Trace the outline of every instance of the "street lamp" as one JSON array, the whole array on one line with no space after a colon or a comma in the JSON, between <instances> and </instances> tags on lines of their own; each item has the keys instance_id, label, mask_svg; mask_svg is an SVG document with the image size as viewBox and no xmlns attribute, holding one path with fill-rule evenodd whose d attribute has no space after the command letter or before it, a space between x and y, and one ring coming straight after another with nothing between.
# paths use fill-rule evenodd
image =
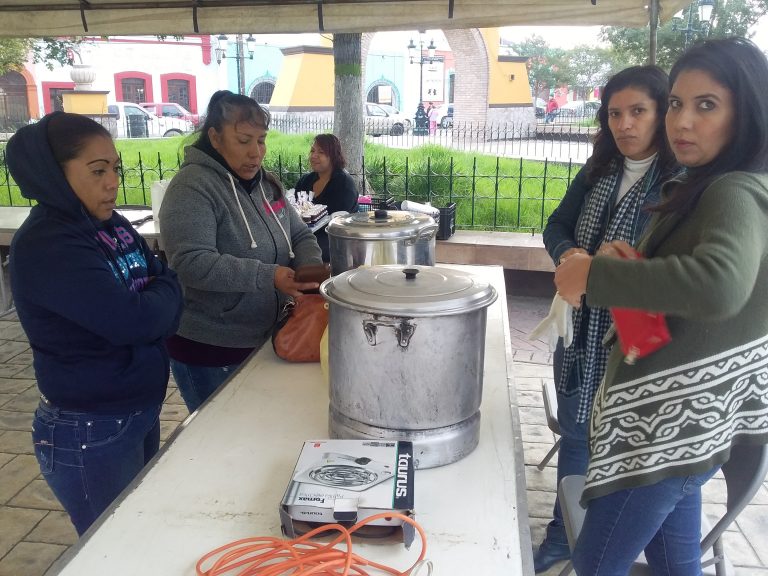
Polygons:
<instances>
[{"instance_id":1,"label":"street lamp","mask_svg":"<svg viewBox=\"0 0 768 576\"><path fill-rule=\"evenodd\" d=\"M698 3L694 0L689 7L688 18L686 27L678 29L677 24L673 25L673 30L682 32L684 36L684 49L688 48L695 33L700 33L705 34L711 24L711 18L715 3L715 0L698 0ZM694 8L698 6L699 20L699 27L694 27L692 19Z\"/></svg>"},{"instance_id":2,"label":"street lamp","mask_svg":"<svg viewBox=\"0 0 768 576\"><path fill-rule=\"evenodd\" d=\"M243 95L245 91L244 80L244 60L247 59L253 60L254 50L256 40L250 33L245 40L248 56L243 55L243 39L241 34L236 34L236 55L227 55L228 44L229 42L227 35L221 34L217 38L217 45L215 52L217 64L221 64L222 59L228 58L235 59L237 63L238 87L238 92Z\"/></svg>"},{"instance_id":3,"label":"street lamp","mask_svg":"<svg viewBox=\"0 0 768 576\"><path fill-rule=\"evenodd\" d=\"M407 46L409 53L410 64L418 63L420 68L419 85L419 101L415 117L415 123L413 133L415 135L428 135L429 131L429 120L424 109L423 100L423 67L425 63L431 63L435 61L435 50L436 48L432 39L427 47L428 55L424 57L424 42L421 36L422 32L420 30L419 43L419 50L418 57L416 57L416 46L412 38Z\"/></svg>"}]
</instances>

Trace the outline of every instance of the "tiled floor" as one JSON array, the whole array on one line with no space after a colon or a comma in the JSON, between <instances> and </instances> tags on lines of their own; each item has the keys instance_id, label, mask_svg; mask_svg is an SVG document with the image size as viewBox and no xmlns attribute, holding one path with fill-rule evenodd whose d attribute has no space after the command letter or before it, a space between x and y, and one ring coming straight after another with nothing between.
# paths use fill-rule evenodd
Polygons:
<instances>
[{"instance_id":1,"label":"tiled floor","mask_svg":"<svg viewBox=\"0 0 768 576\"><path fill-rule=\"evenodd\" d=\"M68 518L40 476L39 469L32 452L30 432L31 416L39 398L35 384L28 343L14 314L0 318L0 576L42 576L50 566L77 538ZM528 341L526 334L548 311L549 301L541 298L510 297L508 301L512 344L515 354L515 380L524 444L529 515L533 542L538 543L551 513L555 487L555 458L541 473L535 467L555 440L546 425L540 389L543 378L551 378L551 356L545 343ZM738 576L768 576L768 548L758 545L768 533L768 487L764 484L754 501L732 527L725 539L726 553L737 566ZM161 415L162 439L166 439L188 414L176 389L171 386ZM722 510L725 492L723 480L713 479L704 489L706 506L716 515ZM561 566L556 566L546 574L557 575Z\"/></svg>"},{"instance_id":2,"label":"tiled floor","mask_svg":"<svg viewBox=\"0 0 768 576\"><path fill-rule=\"evenodd\" d=\"M68 517L41 477L37 462L33 454L30 430L32 415L39 401L39 394L35 384L31 353L26 338L14 313L0 318L0 576L41 576L61 554L78 539ZM161 414L161 440L165 440L188 414L187 410L176 388L171 385Z\"/></svg>"}]
</instances>

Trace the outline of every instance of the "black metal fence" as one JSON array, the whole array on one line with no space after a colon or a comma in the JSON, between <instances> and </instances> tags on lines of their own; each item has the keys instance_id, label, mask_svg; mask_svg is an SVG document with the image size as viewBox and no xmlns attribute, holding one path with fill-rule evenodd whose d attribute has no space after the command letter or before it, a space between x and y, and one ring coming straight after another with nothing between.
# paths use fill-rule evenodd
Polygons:
<instances>
[{"instance_id":1,"label":"black metal fence","mask_svg":"<svg viewBox=\"0 0 768 576\"><path fill-rule=\"evenodd\" d=\"M534 232L542 230L548 216L557 205L575 174L591 152L590 138L595 129L571 125L536 125L532 128L509 125L482 126L458 123L426 136L415 136L410 128L397 135L383 133L383 126L369 123L365 131L380 133L370 139L394 151L375 149L376 153L364 158L360 193L382 199L413 200L441 207L456 203L456 223L459 228L467 229ZM170 178L179 170L181 158L164 159L160 154L139 154L138 161L123 162L118 203L150 205L152 182ZM277 174L286 188L292 188L300 176L310 170L302 156L290 159L278 153L270 153L265 160L265 167ZM288 134L332 132L332 121L290 118L274 115L272 129ZM7 169L4 150L0 150L0 206L29 205L29 201L23 198ZM413 154L393 150L414 148L428 143L439 146ZM464 154L451 155L453 150L472 152L472 157Z\"/></svg>"},{"instance_id":2,"label":"black metal fence","mask_svg":"<svg viewBox=\"0 0 768 576\"><path fill-rule=\"evenodd\" d=\"M591 154L592 148L591 141L597 130L593 116L579 116L573 115L566 118L556 118L554 122L545 123L543 119L528 123L496 123L452 122L445 126L438 125L432 132L426 135L414 134L412 118L383 119L368 117L364 118L364 130L370 142L393 148L410 148L432 144L455 150L493 156L512 157L521 157L529 159L571 160L584 163ZM288 134L314 134L333 131L334 126L332 117L324 118L300 117L276 113L272 117L271 129Z\"/></svg>"},{"instance_id":3,"label":"black metal fence","mask_svg":"<svg viewBox=\"0 0 768 576\"><path fill-rule=\"evenodd\" d=\"M393 201L412 200L441 207L456 203L456 227L464 229L541 232L548 216L557 205L581 165L573 162L535 162L497 157L493 159L474 158L470 166L458 166L452 157L427 157L423 160L411 161L407 156L403 163L388 162L385 158L365 165L361 194L372 196L374 203L384 198ZM151 184L158 180L171 178L179 169L181 162L171 163L163 162L159 154L154 157L141 156L135 165L122 165L118 204L149 205L151 201ZM26 206L32 203L21 196L7 169L3 151L0 155L0 206ZM278 156L264 166L276 173L287 188L291 188L306 169L300 162L289 162Z\"/></svg>"}]
</instances>

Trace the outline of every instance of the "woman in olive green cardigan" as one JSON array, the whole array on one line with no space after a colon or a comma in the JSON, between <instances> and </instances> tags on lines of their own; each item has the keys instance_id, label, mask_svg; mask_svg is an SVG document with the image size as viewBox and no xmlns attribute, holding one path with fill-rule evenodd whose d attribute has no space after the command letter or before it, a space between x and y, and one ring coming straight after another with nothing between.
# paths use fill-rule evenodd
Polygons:
<instances>
[{"instance_id":1,"label":"woman in olive green cardigan","mask_svg":"<svg viewBox=\"0 0 768 576\"><path fill-rule=\"evenodd\" d=\"M619 345L613 347L604 379L595 400L590 430L590 462L582 500L588 511L572 559L579 575L625 574L643 549L655 574L700 575L700 487L727 461L733 443L768 443L768 204L768 62L759 49L747 40L735 38L706 42L687 51L671 70L670 105L666 120L667 135L678 162L687 168L686 175L664 185L660 207L639 247L640 259L626 243L614 242L596 256L574 255L557 268L555 283L561 296L577 307L585 294L588 306L632 308L665 313L672 343L632 364L624 362Z\"/></svg>"}]
</instances>

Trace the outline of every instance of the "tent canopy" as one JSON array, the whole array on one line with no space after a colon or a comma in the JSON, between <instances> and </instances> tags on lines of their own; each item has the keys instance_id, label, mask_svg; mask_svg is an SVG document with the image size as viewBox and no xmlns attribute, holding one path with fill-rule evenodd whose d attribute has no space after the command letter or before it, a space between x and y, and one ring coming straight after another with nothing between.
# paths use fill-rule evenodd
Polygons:
<instances>
[{"instance_id":1,"label":"tent canopy","mask_svg":"<svg viewBox=\"0 0 768 576\"><path fill-rule=\"evenodd\" d=\"M411 29L445 29L523 25L610 25L640 27L648 24L650 0L327 0L1 0L0 5L0 36L27 37L93 35L164 35L238 33L356 32ZM692 0L658 0L661 20L665 22Z\"/></svg>"}]
</instances>

